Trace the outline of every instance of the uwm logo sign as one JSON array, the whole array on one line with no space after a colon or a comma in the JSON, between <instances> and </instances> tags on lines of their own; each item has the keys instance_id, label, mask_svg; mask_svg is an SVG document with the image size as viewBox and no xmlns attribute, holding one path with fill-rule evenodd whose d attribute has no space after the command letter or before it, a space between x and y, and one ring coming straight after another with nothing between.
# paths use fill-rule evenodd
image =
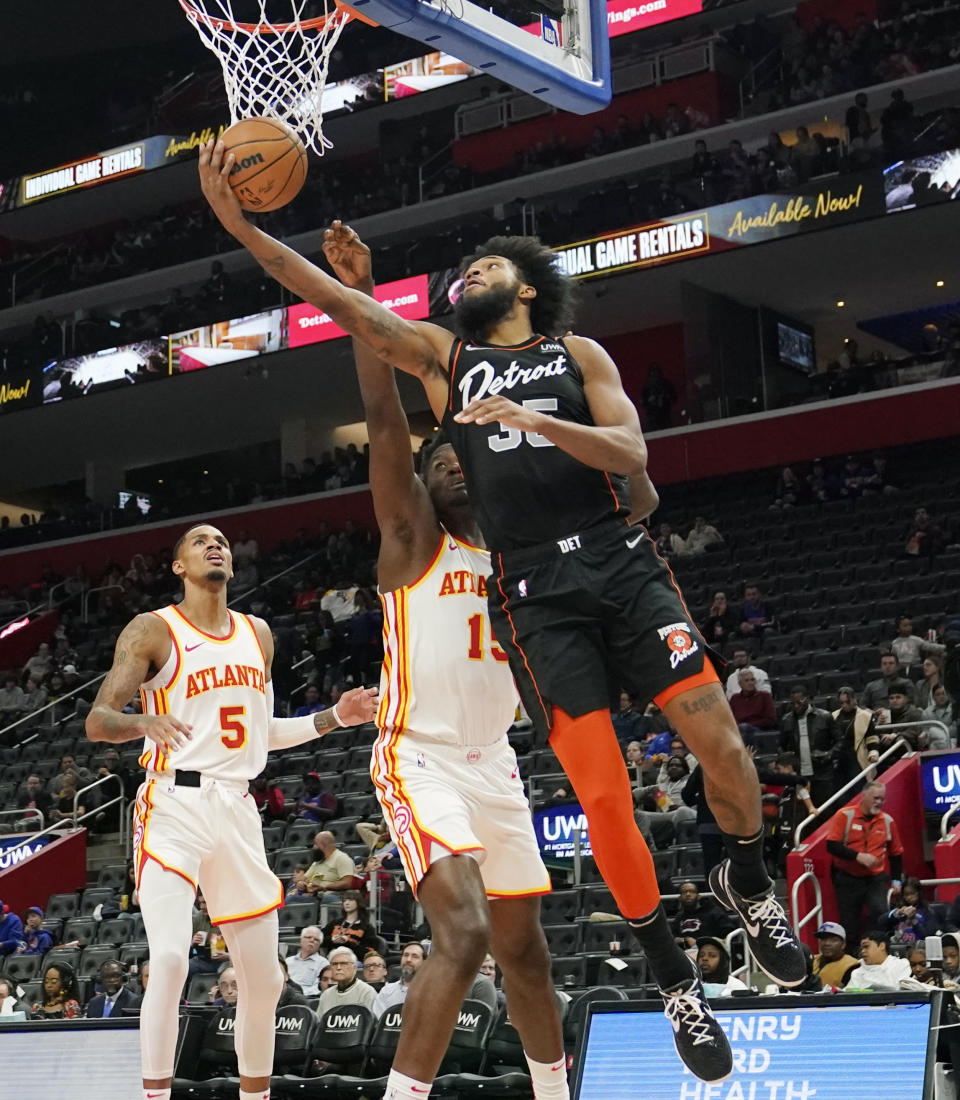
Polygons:
<instances>
[{"instance_id":1,"label":"uwm logo sign","mask_svg":"<svg viewBox=\"0 0 960 1100\"><path fill-rule=\"evenodd\" d=\"M325 1024L327 1029L352 1030L360 1026L360 1015L334 1015L326 1018Z\"/></svg>"},{"instance_id":2,"label":"uwm logo sign","mask_svg":"<svg viewBox=\"0 0 960 1100\"><path fill-rule=\"evenodd\" d=\"M461 1011L458 1017L457 1027L466 1030L475 1030L479 1027L481 1019L480 1014Z\"/></svg>"}]
</instances>

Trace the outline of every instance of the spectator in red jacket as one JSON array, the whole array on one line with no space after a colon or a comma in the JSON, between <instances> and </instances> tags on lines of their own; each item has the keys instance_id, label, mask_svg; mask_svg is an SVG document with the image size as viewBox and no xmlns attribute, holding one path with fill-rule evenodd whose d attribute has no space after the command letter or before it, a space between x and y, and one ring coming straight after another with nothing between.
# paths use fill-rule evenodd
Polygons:
<instances>
[{"instance_id":1,"label":"spectator in red jacket","mask_svg":"<svg viewBox=\"0 0 960 1100\"><path fill-rule=\"evenodd\" d=\"M738 672L739 690L730 698L730 706L744 736L745 742L749 744L752 739L752 734L761 730L770 730L776 728L776 710L772 695L768 692L757 690L755 673L751 669L745 668Z\"/></svg>"},{"instance_id":2,"label":"spectator in red jacket","mask_svg":"<svg viewBox=\"0 0 960 1100\"><path fill-rule=\"evenodd\" d=\"M263 821L268 823L285 819L285 802L283 792L270 780L262 774L253 780L251 788L251 794Z\"/></svg>"}]
</instances>

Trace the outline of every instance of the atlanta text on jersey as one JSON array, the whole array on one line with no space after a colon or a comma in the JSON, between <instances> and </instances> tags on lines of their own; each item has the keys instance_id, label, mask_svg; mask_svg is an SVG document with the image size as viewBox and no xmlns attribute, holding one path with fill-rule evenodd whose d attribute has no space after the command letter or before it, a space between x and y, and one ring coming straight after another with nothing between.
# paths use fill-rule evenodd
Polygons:
<instances>
[{"instance_id":1,"label":"atlanta text on jersey","mask_svg":"<svg viewBox=\"0 0 960 1100\"><path fill-rule=\"evenodd\" d=\"M222 670L212 667L202 669L188 675L186 693L187 699L211 690L240 686L249 687L261 693L265 693L265 680L263 670L252 666L226 664Z\"/></svg>"}]
</instances>

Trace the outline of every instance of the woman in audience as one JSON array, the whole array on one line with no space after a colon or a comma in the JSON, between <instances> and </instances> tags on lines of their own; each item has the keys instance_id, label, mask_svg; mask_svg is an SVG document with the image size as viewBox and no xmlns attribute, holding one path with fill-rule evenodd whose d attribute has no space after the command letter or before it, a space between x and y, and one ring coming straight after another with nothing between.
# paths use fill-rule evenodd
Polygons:
<instances>
[{"instance_id":1,"label":"woman in audience","mask_svg":"<svg viewBox=\"0 0 960 1100\"><path fill-rule=\"evenodd\" d=\"M735 614L728 604L725 592L717 591L707 617L701 628L705 640L710 644L719 648L732 637L737 628L737 622Z\"/></svg>"},{"instance_id":2,"label":"woman in audience","mask_svg":"<svg viewBox=\"0 0 960 1100\"><path fill-rule=\"evenodd\" d=\"M38 1019L73 1019L81 1015L76 977L72 968L67 963L56 963L47 966L43 973L42 983L43 993L43 1001L32 1006L32 1014Z\"/></svg>"},{"instance_id":3,"label":"woman in audience","mask_svg":"<svg viewBox=\"0 0 960 1100\"><path fill-rule=\"evenodd\" d=\"M366 897L357 890L346 890L342 897L342 916L328 923L323 930L323 944L327 955L334 947L345 946L351 948L358 957L362 958L368 950L377 949L378 943L377 933L368 920Z\"/></svg>"}]
</instances>

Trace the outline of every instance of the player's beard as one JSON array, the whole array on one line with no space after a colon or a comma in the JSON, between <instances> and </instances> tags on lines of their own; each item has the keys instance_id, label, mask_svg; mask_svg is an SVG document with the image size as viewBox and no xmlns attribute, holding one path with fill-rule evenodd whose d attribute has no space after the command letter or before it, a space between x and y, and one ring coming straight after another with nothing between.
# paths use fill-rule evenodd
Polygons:
<instances>
[{"instance_id":1,"label":"player's beard","mask_svg":"<svg viewBox=\"0 0 960 1100\"><path fill-rule=\"evenodd\" d=\"M225 570L221 568L215 568L208 571L206 575L206 580L210 582L225 582L228 578Z\"/></svg>"},{"instance_id":2,"label":"player's beard","mask_svg":"<svg viewBox=\"0 0 960 1100\"><path fill-rule=\"evenodd\" d=\"M496 286L478 293L462 294L454 309L457 328L461 336L468 338L482 338L496 324L509 315L516 301L518 290L520 285L518 281L510 285Z\"/></svg>"}]
</instances>

